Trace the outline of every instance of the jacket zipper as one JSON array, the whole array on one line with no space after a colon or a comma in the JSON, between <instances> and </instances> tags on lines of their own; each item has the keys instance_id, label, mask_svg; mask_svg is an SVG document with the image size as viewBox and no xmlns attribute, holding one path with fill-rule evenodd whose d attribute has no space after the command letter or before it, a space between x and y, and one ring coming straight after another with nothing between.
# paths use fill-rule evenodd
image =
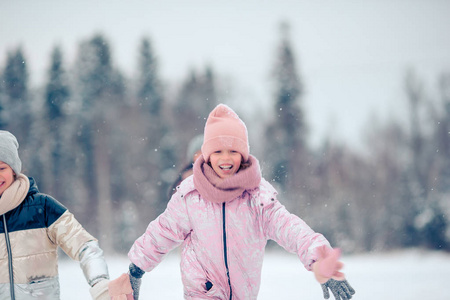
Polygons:
<instances>
[{"instance_id":1,"label":"jacket zipper","mask_svg":"<svg viewBox=\"0 0 450 300\"><path fill-rule=\"evenodd\" d=\"M224 253L224 259L228 281L229 286L230 290L230 295L229 300L232 300L232 290L230 277L229 272L227 254L227 250L226 235L226 231L225 212L225 201L222 206L223 216L223 235Z\"/></svg>"},{"instance_id":2,"label":"jacket zipper","mask_svg":"<svg viewBox=\"0 0 450 300\"><path fill-rule=\"evenodd\" d=\"M1 216L3 217L4 231L8 255L8 265L9 269L10 285L10 290L11 300L15 300L14 287L13 267L12 260L11 243L10 245L9 235L7 227L5 213Z\"/></svg>"}]
</instances>

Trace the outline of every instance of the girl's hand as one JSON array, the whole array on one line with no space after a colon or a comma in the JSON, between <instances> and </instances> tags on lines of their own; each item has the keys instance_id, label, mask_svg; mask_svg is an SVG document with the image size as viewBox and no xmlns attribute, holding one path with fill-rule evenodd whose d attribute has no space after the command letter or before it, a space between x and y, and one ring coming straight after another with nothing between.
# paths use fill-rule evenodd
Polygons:
<instances>
[{"instance_id":1,"label":"girl's hand","mask_svg":"<svg viewBox=\"0 0 450 300\"><path fill-rule=\"evenodd\" d=\"M328 288L332 293L336 300L347 300L352 298L352 297L355 293L355 291L345 279L341 281L339 280L335 280L332 278L325 283L321 285L323 293L323 295L325 299L329 299L330 295Z\"/></svg>"},{"instance_id":2,"label":"girl's hand","mask_svg":"<svg viewBox=\"0 0 450 300\"><path fill-rule=\"evenodd\" d=\"M335 279L340 281L345 280L344 274L338 271L343 268L343 263L338 260L341 253L340 249L330 249L325 246L323 246L318 249L318 253L319 259L312 265L312 269L314 273L315 277L318 282L322 284L326 282L331 278Z\"/></svg>"},{"instance_id":3,"label":"girl's hand","mask_svg":"<svg viewBox=\"0 0 450 300\"><path fill-rule=\"evenodd\" d=\"M324 299L329 299L330 295L329 290L332 292L336 300L346 300L351 299L353 294L355 294L355 290L350 285L345 278L344 274L339 271L343 267L343 263L338 260L341 253L340 249L330 249L324 246L317 250L319 258L312 266L313 271L316 279L321 285L323 292Z\"/></svg>"},{"instance_id":4,"label":"girl's hand","mask_svg":"<svg viewBox=\"0 0 450 300\"><path fill-rule=\"evenodd\" d=\"M108 289L109 280L105 279L104 279L94 284L90 289L90 293L92 297L92 299L99 300L110 300Z\"/></svg>"},{"instance_id":5,"label":"girl's hand","mask_svg":"<svg viewBox=\"0 0 450 300\"><path fill-rule=\"evenodd\" d=\"M132 289L129 276L128 274L124 273L116 279L110 281L108 286L109 292L109 296L110 296L112 300L133 300Z\"/></svg>"}]
</instances>

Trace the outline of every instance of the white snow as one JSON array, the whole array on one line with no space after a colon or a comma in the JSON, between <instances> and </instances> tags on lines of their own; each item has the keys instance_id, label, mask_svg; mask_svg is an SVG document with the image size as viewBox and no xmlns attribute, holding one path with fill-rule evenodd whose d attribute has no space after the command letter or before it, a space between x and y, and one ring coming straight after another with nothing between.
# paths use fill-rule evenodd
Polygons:
<instances>
[{"instance_id":1,"label":"white snow","mask_svg":"<svg viewBox=\"0 0 450 300\"><path fill-rule=\"evenodd\" d=\"M434 252L418 250L404 250L389 253L366 254L343 256L342 260L345 265L343 270L349 282L355 288L356 293L353 299L372 300L426 300L450 300L450 291L447 285L450 278L450 253ZM323 299L320 286L314 279L312 273L306 271L296 256L286 252L272 251L267 251L263 268L261 287L258 300L277 299ZM153 271L144 275L143 280L140 299L183 299L181 277L179 269L179 251L174 251ZM66 259L61 259L59 268L61 287L61 299L68 300L90 299L88 288L77 262ZM116 278L127 271L129 262L126 256L106 256L109 267L111 277Z\"/></svg>"}]
</instances>

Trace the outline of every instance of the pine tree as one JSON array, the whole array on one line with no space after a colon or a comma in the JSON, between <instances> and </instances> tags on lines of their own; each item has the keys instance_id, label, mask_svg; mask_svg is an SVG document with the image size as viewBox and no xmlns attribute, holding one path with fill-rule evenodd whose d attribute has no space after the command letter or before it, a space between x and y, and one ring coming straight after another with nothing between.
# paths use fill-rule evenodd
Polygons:
<instances>
[{"instance_id":1,"label":"pine tree","mask_svg":"<svg viewBox=\"0 0 450 300\"><path fill-rule=\"evenodd\" d=\"M89 198L89 203L85 203L85 207L89 207L89 215L86 215L86 226L95 235L102 231L107 237L104 242L104 248L108 250L112 249L111 218L112 212L111 197L111 152L115 147L111 133L115 131L116 120L120 119L120 111L123 104L124 89L123 76L113 67L109 44L104 36L96 34L93 38L81 44L76 64L76 75L78 82L77 95L80 118L78 131L80 151L76 161L81 162L79 171L84 180L84 184L87 188L86 194Z\"/></svg>"},{"instance_id":2,"label":"pine tree","mask_svg":"<svg viewBox=\"0 0 450 300\"><path fill-rule=\"evenodd\" d=\"M426 153L426 138L423 132L423 125L421 114L426 101L423 92L423 85L418 78L413 70L409 70L406 75L405 80L405 89L409 106L410 144L410 149L412 157L410 168L414 177L413 179L418 188L417 193L417 199L426 199L428 191L427 164ZM420 207L423 205L418 203Z\"/></svg>"},{"instance_id":3,"label":"pine tree","mask_svg":"<svg viewBox=\"0 0 450 300\"><path fill-rule=\"evenodd\" d=\"M20 47L12 52L8 53L6 65L3 75L5 101L8 108L6 113L4 114L5 118L3 122L7 124L6 127L15 134L18 140L21 141L21 147L26 148L27 143L29 142L29 136L31 125L31 102L28 93L28 80L29 80L26 60L22 50ZM23 153L25 162L28 161L28 153Z\"/></svg>"},{"instance_id":4,"label":"pine tree","mask_svg":"<svg viewBox=\"0 0 450 300\"><path fill-rule=\"evenodd\" d=\"M218 90L216 81L216 77L212 66L207 65L204 71L203 77L201 81L201 94L205 100L203 107L203 114L208 114L217 105L218 99Z\"/></svg>"},{"instance_id":5,"label":"pine tree","mask_svg":"<svg viewBox=\"0 0 450 300\"><path fill-rule=\"evenodd\" d=\"M5 113L6 113L5 109L6 103L6 98L4 92L4 82L2 74L0 72L0 130L2 130L6 129L7 125L6 121L6 117Z\"/></svg>"},{"instance_id":6,"label":"pine tree","mask_svg":"<svg viewBox=\"0 0 450 300\"><path fill-rule=\"evenodd\" d=\"M58 128L60 124L58 124L64 116L64 105L66 105L70 96L70 92L66 77L65 71L63 67L63 61L62 52L59 47L54 47L51 57L51 65L48 73L49 79L46 88L46 103L48 116L51 120L50 129L54 130Z\"/></svg>"},{"instance_id":7,"label":"pine tree","mask_svg":"<svg viewBox=\"0 0 450 300\"><path fill-rule=\"evenodd\" d=\"M197 103L202 101L200 100L199 87L200 85L198 76L196 70L190 70L188 75L183 84L177 96L173 109L175 127L176 133L180 132L180 135L178 156L182 157L184 153L183 149L185 149L190 139L194 136L200 133L200 127L202 129L203 117L197 107Z\"/></svg>"},{"instance_id":8,"label":"pine tree","mask_svg":"<svg viewBox=\"0 0 450 300\"><path fill-rule=\"evenodd\" d=\"M216 106L218 96L216 80L214 71L212 67L207 66L203 73L198 74L194 69L190 71L177 97L173 112L175 121L175 127L177 131L184 134L179 136L179 143L181 152L179 152L179 157L184 157L186 147L191 139L198 134L203 134L204 126L207 118L211 110Z\"/></svg>"},{"instance_id":9,"label":"pine tree","mask_svg":"<svg viewBox=\"0 0 450 300\"><path fill-rule=\"evenodd\" d=\"M435 135L436 135L437 144L438 150L438 155L441 159L441 163L439 164L441 167L441 172L440 170L441 178L439 188L442 191L446 193L450 193L450 73L445 73L447 74L442 74L439 80L439 88L441 101L438 110L440 113L438 116L437 126Z\"/></svg>"},{"instance_id":10,"label":"pine tree","mask_svg":"<svg viewBox=\"0 0 450 300\"><path fill-rule=\"evenodd\" d=\"M170 168L173 164L173 145L169 138L171 128L167 119L168 109L164 97L162 83L159 75L158 62L149 38L143 38L140 46L138 60L138 85L137 96L140 106L140 113L142 118L141 127L145 130L144 135L145 142L140 158L133 160L137 167L142 167L142 158L146 157L148 178L141 179L153 183L152 190L156 192L151 198L156 200L154 207L148 211L143 210L142 213L149 215L156 209L159 213L163 211L167 203L166 192L171 182L165 179L163 175L166 169ZM148 194L149 190L144 192Z\"/></svg>"},{"instance_id":11,"label":"pine tree","mask_svg":"<svg viewBox=\"0 0 450 300\"><path fill-rule=\"evenodd\" d=\"M289 37L287 24L282 24L282 37L278 52L273 75L275 85L274 110L274 116L266 131L268 137L266 147L266 160L271 162L272 177L277 182L289 193L293 193L306 188L306 179L308 172L306 167L308 162L306 141L307 129L301 102L303 93L302 85L296 67L296 62L294 52Z\"/></svg>"},{"instance_id":12,"label":"pine tree","mask_svg":"<svg viewBox=\"0 0 450 300\"><path fill-rule=\"evenodd\" d=\"M450 212L449 197L450 199L450 73L446 72L440 76L438 85L440 97L437 107L438 115L435 124L435 133L434 135L436 148L437 174L437 184L433 187L437 192L433 194L433 204L432 208L434 212L434 218L426 233L429 239L433 241L432 246L437 249L450 249L450 236L446 233L450 232L450 221L446 217Z\"/></svg>"},{"instance_id":13,"label":"pine tree","mask_svg":"<svg viewBox=\"0 0 450 300\"><path fill-rule=\"evenodd\" d=\"M144 38L141 43L138 65L139 72L138 85L138 98L144 109L148 111L151 116L157 116L161 114L163 100L162 97L162 87L157 72L157 67L158 69L156 58L152 49L150 40L148 38Z\"/></svg>"},{"instance_id":14,"label":"pine tree","mask_svg":"<svg viewBox=\"0 0 450 300\"><path fill-rule=\"evenodd\" d=\"M28 74L25 60L22 49L18 48L14 53L8 53L7 62L4 73L5 87L7 95L14 101L25 101L26 99L28 88Z\"/></svg>"},{"instance_id":15,"label":"pine tree","mask_svg":"<svg viewBox=\"0 0 450 300\"><path fill-rule=\"evenodd\" d=\"M48 124L48 129L49 140L48 138L50 156L48 164L51 166L51 174L48 174L51 179L48 190L53 195L58 199L65 198L64 191L67 189L63 183L67 168L64 163L70 148L66 148L69 142L67 131L65 129L69 120L65 113L65 109L70 98L70 91L68 82L66 72L63 66L63 56L62 51L59 47L55 47L52 52L51 57L51 63L48 72L48 81L45 92L45 106L46 120Z\"/></svg>"},{"instance_id":16,"label":"pine tree","mask_svg":"<svg viewBox=\"0 0 450 300\"><path fill-rule=\"evenodd\" d=\"M416 241L425 246L440 249L446 246L445 232L447 225L444 217L441 211L439 196L435 195L434 190L432 176L435 171L434 168L435 162L439 160L439 155L436 155L436 148L443 147L441 150L445 151L445 145L436 142L429 136L424 128L431 122L423 117L423 111L430 106L430 100L423 94L423 86L413 70L409 70L406 76L406 91L410 109L410 160L406 170L410 174L409 181L409 185L411 196L410 200L415 214L412 219L413 224L409 226L417 235ZM442 160L439 164L446 164ZM433 124L437 120L431 120Z\"/></svg>"}]
</instances>

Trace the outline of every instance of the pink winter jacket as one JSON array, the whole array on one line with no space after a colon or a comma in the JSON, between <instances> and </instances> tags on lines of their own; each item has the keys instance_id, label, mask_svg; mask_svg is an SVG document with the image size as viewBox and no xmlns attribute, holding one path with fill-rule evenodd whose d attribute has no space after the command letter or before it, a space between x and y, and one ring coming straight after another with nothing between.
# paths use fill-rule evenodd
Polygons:
<instances>
[{"instance_id":1,"label":"pink winter jacket","mask_svg":"<svg viewBox=\"0 0 450 300\"><path fill-rule=\"evenodd\" d=\"M289 213L277 199L277 192L266 180L261 179L259 187L245 192L233 200L223 203L213 203L203 199L194 186L192 175L183 181L169 202L166 211L150 223L145 233L135 241L128 255L131 262L145 271L150 271L157 266L169 251L182 244L181 270L185 299L227 299L240 300L257 299L260 283L264 252L267 240L272 239L288 251L297 255L309 271L313 262L317 260L316 249L323 245L329 246L328 241L320 234L314 232L305 222L295 215Z\"/></svg>"}]
</instances>

